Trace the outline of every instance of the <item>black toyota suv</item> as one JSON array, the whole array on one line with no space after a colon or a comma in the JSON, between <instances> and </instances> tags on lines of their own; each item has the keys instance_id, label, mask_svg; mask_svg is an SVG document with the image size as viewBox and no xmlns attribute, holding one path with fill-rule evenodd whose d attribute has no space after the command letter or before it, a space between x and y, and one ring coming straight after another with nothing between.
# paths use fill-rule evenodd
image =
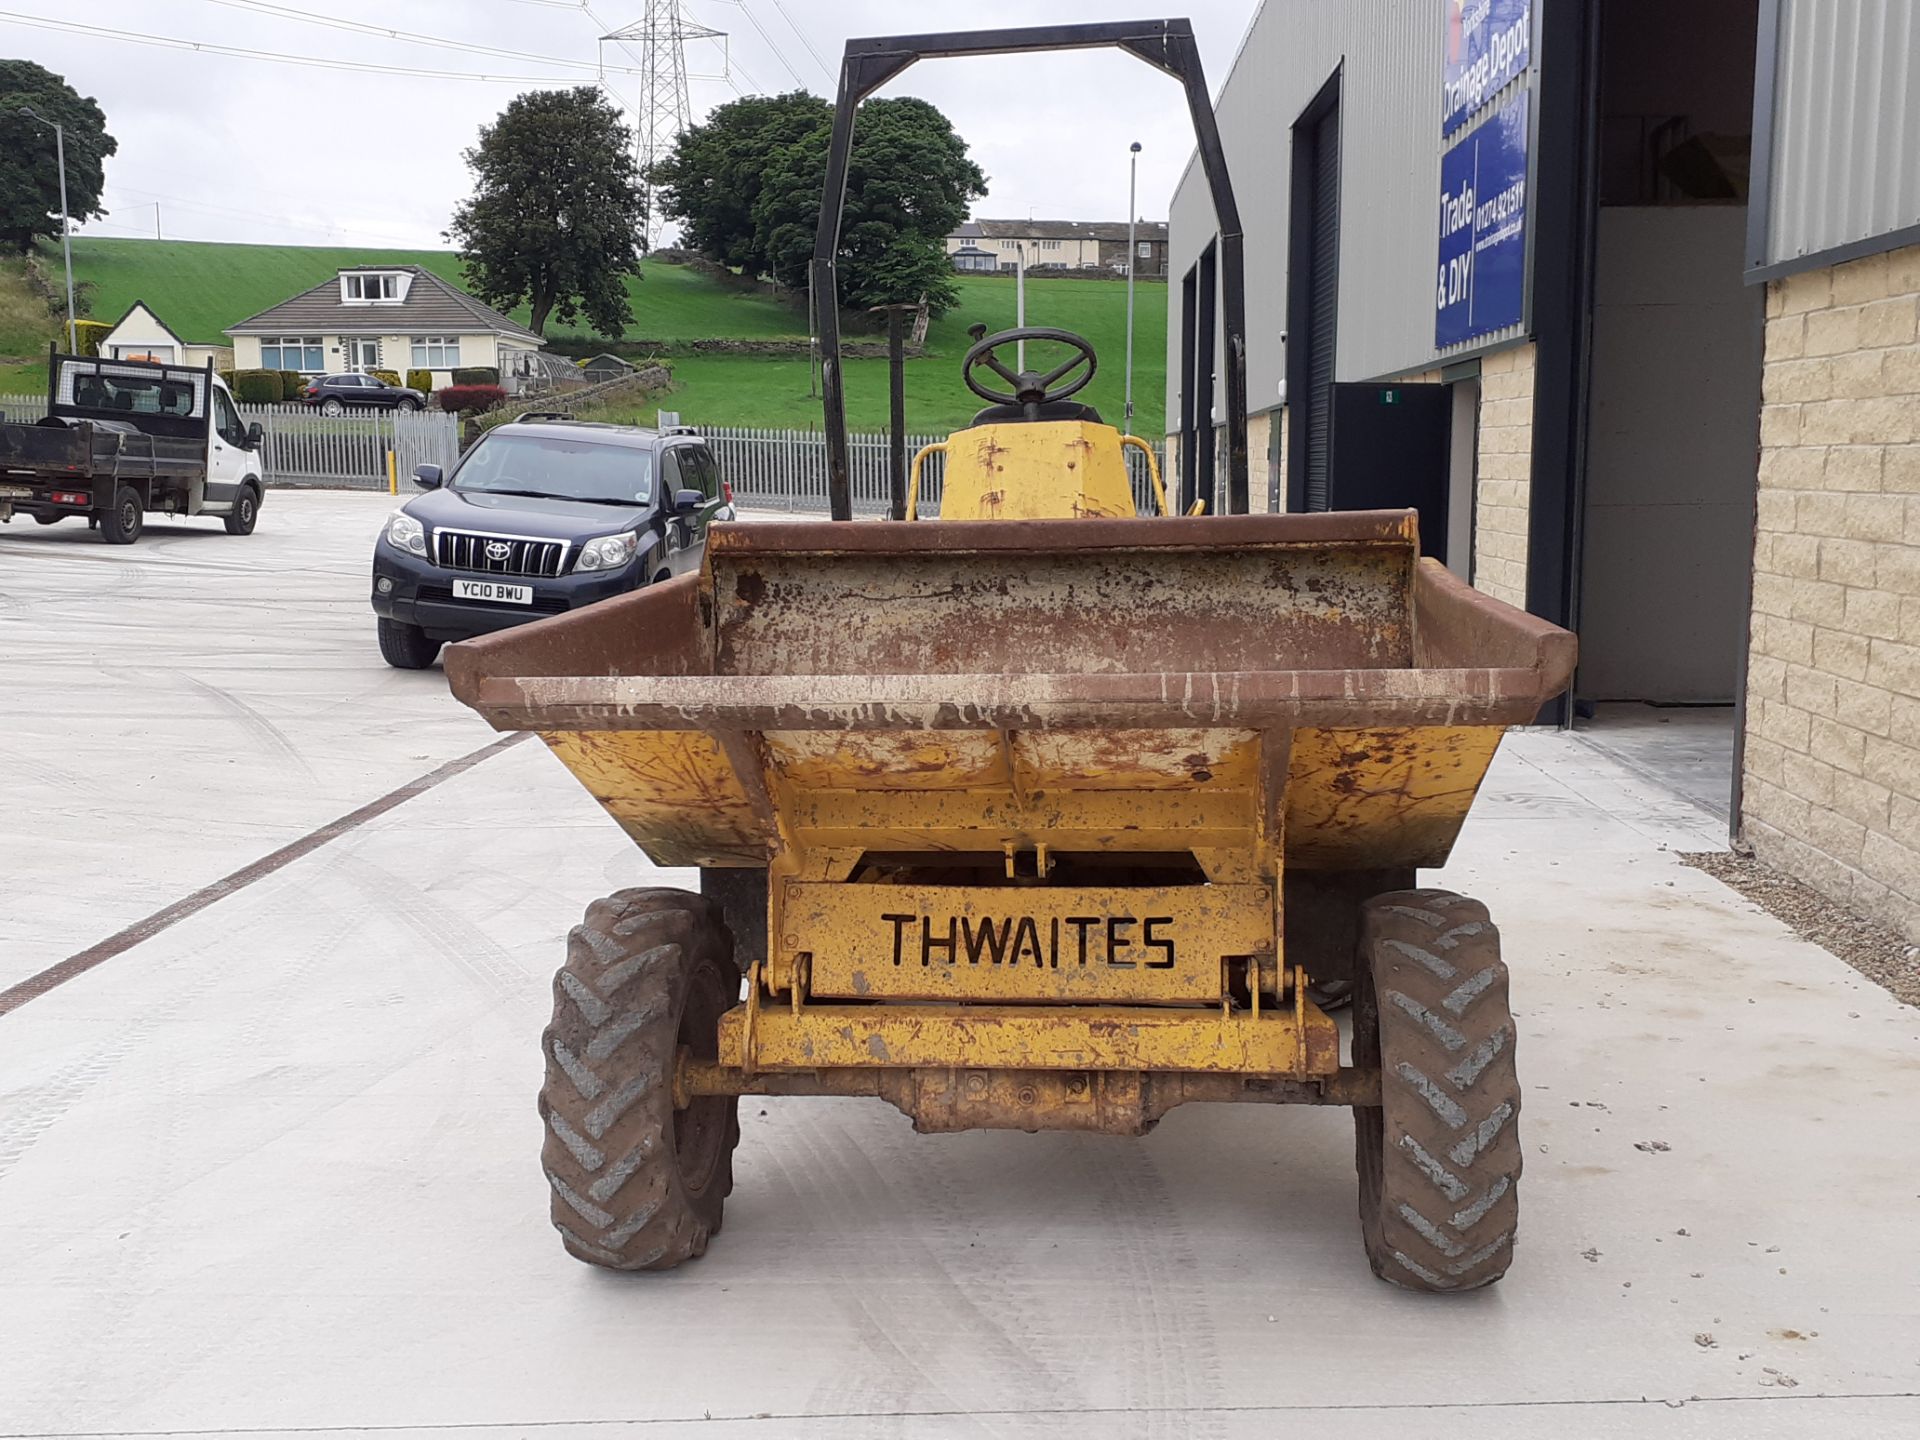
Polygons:
<instances>
[{"instance_id":1,"label":"black toyota suv","mask_svg":"<svg viewBox=\"0 0 1920 1440\"><path fill-rule=\"evenodd\" d=\"M699 567L709 523L734 518L731 494L702 438L690 432L571 421L562 415L531 413L490 430L444 478L439 466L421 465L413 478L426 492L390 515L374 548L371 598L382 656L394 667L416 669L430 667L443 644L568 611Z\"/></svg>"}]
</instances>

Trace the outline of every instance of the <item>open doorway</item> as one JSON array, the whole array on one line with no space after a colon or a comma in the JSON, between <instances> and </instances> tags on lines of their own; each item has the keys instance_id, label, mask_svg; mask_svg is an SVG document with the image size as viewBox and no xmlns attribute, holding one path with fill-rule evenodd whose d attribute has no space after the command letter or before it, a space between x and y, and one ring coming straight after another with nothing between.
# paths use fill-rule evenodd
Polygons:
<instances>
[{"instance_id":1,"label":"open doorway","mask_svg":"<svg viewBox=\"0 0 1920 1440\"><path fill-rule=\"evenodd\" d=\"M1602 9L1599 152L1584 504L1580 528L1576 729L1668 788L1727 816L1734 788L1736 703L1741 689L1748 613L1765 293L1744 283L1744 244L1758 0L1610 0Z\"/></svg>"}]
</instances>

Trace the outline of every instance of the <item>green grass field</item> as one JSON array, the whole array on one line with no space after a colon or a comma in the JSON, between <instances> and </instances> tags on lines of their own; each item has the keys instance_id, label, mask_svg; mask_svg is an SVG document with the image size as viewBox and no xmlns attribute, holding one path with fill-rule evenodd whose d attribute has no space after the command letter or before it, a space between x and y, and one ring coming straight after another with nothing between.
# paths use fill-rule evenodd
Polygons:
<instances>
[{"instance_id":1,"label":"green grass field","mask_svg":"<svg viewBox=\"0 0 1920 1440\"><path fill-rule=\"evenodd\" d=\"M649 424L660 406L677 411L687 423L798 428L821 425L820 400L809 390L809 366L803 358L699 355L670 359L676 382L673 393L629 414ZM942 434L966 423L982 404L963 384L959 364L971 343L966 332L973 323L985 323L991 332L1013 327L1016 297L1012 281L990 276L962 276L960 305L930 328L926 355L907 364L906 392L909 429ZM1067 279L1033 279L1027 286L1027 324L1075 330L1089 338L1100 360L1099 373L1082 397L1116 425L1124 416L1126 286L1117 282ZM1134 386L1137 433L1164 434L1167 294L1164 284L1142 284L1137 291ZM887 364L880 360L852 360L846 364L848 418L855 430L883 430L889 419Z\"/></svg>"},{"instance_id":2,"label":"green grass field","mask_svg":"<svg viewBox=\"0 0 1920 1440\"><path fill-rule=\"evenodd\" d=\"M62 320L50 313L44 300L28 285L22 260L11 257L0 258L0 393L44 393L47 384L46 347L63 330Z\"/></svg>"},{"instance_id":3,"label":"green grass field","mask_svg":"<svg viewBox=\"0 0 1920 1440\"><path fill-rule=\"evenodd\" d=\"M95 319L116 320L135 300L143 300L185 339L194 343L225 343L223 328L325 280L347 265L419 264L457 284L461 279L458 257L446 251L348 249L87 238L73 242L76 277L92 286L90 312ZM668 347L701 338L804 340L806 329L801 308L760 291L727 285L691 268L649 263L629 291L636 320L629 338L661 341ZM663 403L692 423L789 428L820 424L820 401L809 394L808 364L802 357L688 355L673 359L677 388ZM967 327L978 322L998 331L1014 324L1014 284L999 276L962 276L960 305L930 328L926 356L908 363L908 423L913 430L942 432L966 421L980 404L962 385L958 363L968 346ZM1100 356L1100 373L1084 397L1117 424L1123 413L1126 286L1112 281L1034 278L1028 284L1028 324L1072 329L1087 336ZM1142 284L1138 293L1135 383L1137 431L1156 434L1164 429L1166 290L1163 284ZM882 429L887 422L887 379L884 361L856 360L847 364L849 420L856 429ZM0 369L0 390L29 390L44 383L44 364ZM0 318L0 354L25 355L39 346L8 345ZM578 338L556 324L551 339Z\"/></svg>"}]
</instances>

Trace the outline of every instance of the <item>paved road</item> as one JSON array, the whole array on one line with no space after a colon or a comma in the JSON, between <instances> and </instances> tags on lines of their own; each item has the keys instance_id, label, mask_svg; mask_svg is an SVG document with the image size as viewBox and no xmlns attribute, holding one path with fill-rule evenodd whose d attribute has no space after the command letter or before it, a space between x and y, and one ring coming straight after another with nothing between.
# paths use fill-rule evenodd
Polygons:
<instances>
[{"instance_id":1,"label":"paved road","mask_svg":"<svg viewBox=\"0 0 1920 1440\"><path fill-rule=\"evenodd\" d=\"M748 1101L729 1223L707 1258L667 1277L611 1277L566 1260L547 1225L533 1104L549 975L565 931L592 896L656 873L539 746L499 752L0 1018L0 1435L112 1434L804 1437L1262 1437L1336 1429L1348 1437L1909 1436L1920 1431L1920 1019L1671 854L1716 843L1719 822L1574 741L1534 732L1510 739L1445 880L1490 902L1516 969L1528 1165L1519 1260L1503 1285L1451 1304L1391 1292L1366 1275L1355 1228L1349 1121L1336 1111L1188 1108L1144 1140L991 1134L923 1138L877 1102ZM52 964L261 855L493 738L426 675L390 673L374 653L362 590L366 549L386 504L373 496L277 495L252 539L160 530L130 552L55 531L0 531L0 827L10 891L0 921L0 986Z\"/></svg>"}]
</instances>

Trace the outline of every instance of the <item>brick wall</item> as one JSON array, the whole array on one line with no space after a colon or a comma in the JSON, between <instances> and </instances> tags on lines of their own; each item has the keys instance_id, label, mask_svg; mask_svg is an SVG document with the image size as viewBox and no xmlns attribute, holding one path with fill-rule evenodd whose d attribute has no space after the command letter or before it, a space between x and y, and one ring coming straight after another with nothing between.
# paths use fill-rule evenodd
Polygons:
<instances>
[{"instance_id":1,"label":"brick wall","mask_svg":"<svg viewBox=\"0 0 1920 1440\"><path fill-rule=\"evenodd\" d=\"M1531 343L1487 355L1481 363L1475 526L1474 585L1482 591L1521 608L1525 608L1535 351Z\"/></svg>"},{"instance_id":2,"label":"brick wall","mask_svg":"<svg viewBox=\"0 0 1920 1440\"><path fill-rule=\"evenodd\" d=\"M1775 282L1769 286L1742 827L1760 857L1795 874L1849 908L1880 918L1920 940L1920 245Z\"/></svg>"}]
</instances>

